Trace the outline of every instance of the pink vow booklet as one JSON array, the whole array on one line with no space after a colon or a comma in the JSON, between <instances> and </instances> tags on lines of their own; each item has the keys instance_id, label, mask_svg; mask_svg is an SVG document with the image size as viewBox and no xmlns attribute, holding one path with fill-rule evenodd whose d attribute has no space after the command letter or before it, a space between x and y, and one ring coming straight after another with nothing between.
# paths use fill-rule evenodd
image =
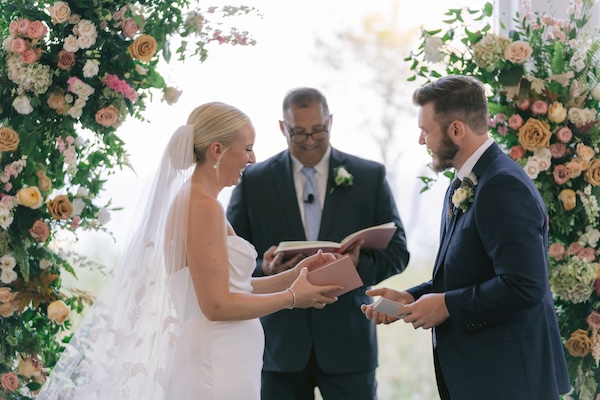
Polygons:
<instances>
[{"instance_id":1,"label":"pink vow booklet","mask_svg":"<svg viewBox=\"0 0 600 400\"><path fill-rule=\"evenodd\" d=\"M330 294L332 297L336 297L355 289L363 285L363 282L356 268L352 262L349 255L343 257L315 269L309 271L307 278L309 282L315 285L339 285L344 286L342 290L335 291Z\"/></svg>"}]
</instances>

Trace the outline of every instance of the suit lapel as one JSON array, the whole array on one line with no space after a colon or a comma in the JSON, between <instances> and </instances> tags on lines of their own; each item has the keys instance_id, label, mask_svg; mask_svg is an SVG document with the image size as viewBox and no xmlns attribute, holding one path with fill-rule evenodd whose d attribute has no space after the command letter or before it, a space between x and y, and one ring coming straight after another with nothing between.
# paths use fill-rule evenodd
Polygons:
<instances>
[{"instance_id":1,"label":"suit lapel","mask_svg":"<svg viewBox=\"0 0 600 400\"><path fill-rule=\"evenodd\" d=\"M341 190L336 190L332 193L330 193L332 185L333 170L344 163L345 159L344 155L332 148L330 158L329 168L327 180L325 199L319 235L319 237L328 237L328 234L334 224L335 214L335 210L337 209L342 197Z\"/></svg>"},{"instance_id":2,"label":"suit lapel","mask_svg":"<svg viewBox=\"0 0 600 400\"><path fill-rule=\"evenodd\" d=\"M289 152L286 150L280 154L276 161L271 164L271 172L273 176L276 193L280 199L279 204L284 205L283 215L282 217L288 224L295 237L300 238L305 237L304 230L295 190L293 174Z\"/></svg>"}]
</instances>

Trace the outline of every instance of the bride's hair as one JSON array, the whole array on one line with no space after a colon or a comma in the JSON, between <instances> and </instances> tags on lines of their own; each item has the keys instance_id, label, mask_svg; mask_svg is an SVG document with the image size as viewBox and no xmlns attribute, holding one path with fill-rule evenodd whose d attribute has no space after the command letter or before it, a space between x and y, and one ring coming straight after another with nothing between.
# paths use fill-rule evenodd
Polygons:
<instances>
[{"instance_id":1,"label":"bride's hair","mask_svg":"<svg viewBox=\"0 0 600 400\"><path fill-rule=\"evenodd\" d=\"M188 118L187 124L194 126L194 146L196 162L201 164L206 158L206 152L211 143L218 142L224 145L226 148L230 146L238 136L240 128L251 122L248 116L240 110L230 105L219 102L210 102L197 107L193 110Z\"/></svg>"}]
</instances>

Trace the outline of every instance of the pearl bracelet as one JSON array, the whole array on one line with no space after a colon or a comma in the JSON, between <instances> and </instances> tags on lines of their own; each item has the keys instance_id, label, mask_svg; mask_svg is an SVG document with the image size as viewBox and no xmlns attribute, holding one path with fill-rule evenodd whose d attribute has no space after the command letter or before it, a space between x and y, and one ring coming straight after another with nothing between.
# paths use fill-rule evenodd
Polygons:
<instances>
[{"instance_id":1,"label":"pearl bracelet","mask_svg":"<svg viewBox=\"0 0 600 400\"><path fill-rule=\"evenodd\" d=\"M292 289L290 288L286 288L286 291L288 291L292 294L293 298L293 302L291 306L287 309L294 309L294 308L296 304L296 296Z\"/></svg>"}]
</instances>

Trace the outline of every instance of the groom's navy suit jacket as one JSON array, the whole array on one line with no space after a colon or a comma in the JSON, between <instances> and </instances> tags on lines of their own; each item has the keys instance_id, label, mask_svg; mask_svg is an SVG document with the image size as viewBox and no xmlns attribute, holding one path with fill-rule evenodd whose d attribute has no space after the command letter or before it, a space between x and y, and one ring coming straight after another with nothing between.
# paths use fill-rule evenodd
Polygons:
<instances>
[{"instance_id":1,"label":"groom's navy suit jacket","mask_svg":"<svg viewBox=\"0 0 600 400\"><path fill-rule=\"evenodd\" d=\"M299 372L306 366L313 346L320 368L331 373L344 373L374 369L377 365L377 346L375 325L365 318L360 309L361 304L373 302L364 292L368 287L404 270L409 259L403 227L393 198L385 177L385 168L380 164L366 160L332 149L329 168L329 178L318 239L339 242L346 236L360 229L392 221L399 227L386 251L365 250L361 251L358 271L365 285L339 297L337 302L322 309L302 309L284 310L262 318L265 334L264 370L286 372ZM234 190L228 207L227 216L237 233L255 245L260 258L271 245L276 245L281 241L306 240L294 184L290 154L286 150L261 163L248 166L241 181ZM343 165L355 178L351 187L336 187L331 194L333 169ZM260 274L263 259L259 258L256 272Z\"/></svg>"},{"instance_id":2,"label":"groom's navy suit jacket","mask_svg":"<svg viewBox=\"0 0 600 400\"><path fill-rule=\"evenodd\" d=\"M446 212L447 204L443 209L440 246L434 268L433 280L408 290L416 299L425 294L433 292L444 292L450 318L436 328L434 340L444 378L453 398L461 400L491 399L506 400L558 399L560 394L569 391L569 380L547 273L548 225L546 209L536 187L520 166L502 152L495 143L484 153L473 169L478 181L475 187L474 201L465 212L458 212L447 222Z\"/></svg>"}]
</instances>

